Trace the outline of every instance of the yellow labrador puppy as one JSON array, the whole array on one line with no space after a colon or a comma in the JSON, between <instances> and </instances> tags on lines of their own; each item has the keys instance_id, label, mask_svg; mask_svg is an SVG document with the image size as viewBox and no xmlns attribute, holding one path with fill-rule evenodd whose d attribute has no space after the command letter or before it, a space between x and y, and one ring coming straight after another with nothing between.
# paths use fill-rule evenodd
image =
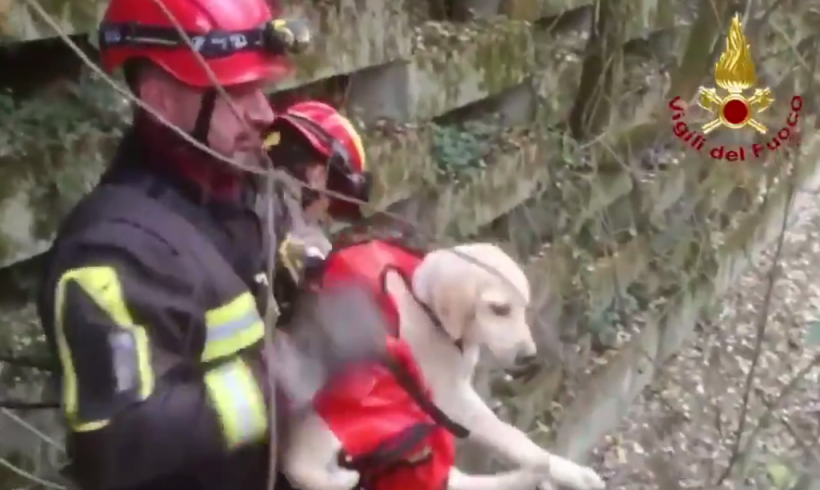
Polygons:
<instances>
[{"instance_id":1,"label":"yellow labrador puppy","mask_svg":"<svg viewBox=\"0 0 820 490\"><path fill-rule=\"evenodd\" d=\"M530 299L530 285L521 267L496 245L482 243L472 243L435 251L427 255L414 275L411 292L401 280L389 280L390 293L399 301L402 339L409 343L430 387L435 404L454 420L470 430L469 438L496 452L510 462L522 467L549 466L549 478L544 484L554 483L579 490L605 489L605 484L595 471L548 452L531 441L524 432L498 418L475 391L471 383L481 347L486 347L493 356L506 367L530 360L537 352L526 317ZM443 338L441 331L430 322L419 302L426 304L435 312L450 339Z\"/></svg>"},{"instance_id":2,"label":"yellow labrador puppy","mask_svg":"<svg viewBox=\"0 0 820 490\"><path fill-rule=\"evenodd\" d=\"M449 417L469 430L469 437L505 457L521 469L490 475L468 475L454 467L450 470L447 490L532 490L538 485L548 486L554 482L578 490L604 489L604 483L593 470L547 452L529 440L523 432L497 418L472 387L471 383L481 347L485 347L503 364L510 367L531 360L537 351L525 318L530 299L529 282L518 264L495 245L475 243L427 253L408 281L397 272L387 272L384 288L394 301L400 320L399 337L408 344L430 390L432 401ZM359 483L360 476L357 471L339 466L338 458L342 445L322 418L313 412L292 423L288 443L283 456L283 471L293 485L303 490L350 490Z\"/></svg>"}]
</instances>

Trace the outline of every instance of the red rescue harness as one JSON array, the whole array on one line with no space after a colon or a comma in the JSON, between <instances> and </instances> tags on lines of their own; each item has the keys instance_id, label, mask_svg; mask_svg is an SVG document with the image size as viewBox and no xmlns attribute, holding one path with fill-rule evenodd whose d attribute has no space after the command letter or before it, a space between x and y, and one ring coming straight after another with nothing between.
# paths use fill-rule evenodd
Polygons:
<instances>
[{"instance_id":1,"label":"red rescue harness","mask_svg":"<svg viewBox=\"0 0 820 490\"><path fill-rule=\"evenodd\" d=\"M363 477L359 487L369 490L441 490L446 488L449 473L455 462L455 438L466 438L469 431L447 417L432 401L421 372L409 346L399 338L399 322L397 304L384 288L387 271L395 270L408 282L421 261L424 254L391 242L374 240L351 244L333 251L328 257L323 277L324 285L348 281L364 284L372 291L389 321L390 335L387 347L391 357L382 365L369 365L347 375L316 400L316 409L342 444L343 452L339 456L341 465L359 471Z\"/></svg>"}]
</instances>

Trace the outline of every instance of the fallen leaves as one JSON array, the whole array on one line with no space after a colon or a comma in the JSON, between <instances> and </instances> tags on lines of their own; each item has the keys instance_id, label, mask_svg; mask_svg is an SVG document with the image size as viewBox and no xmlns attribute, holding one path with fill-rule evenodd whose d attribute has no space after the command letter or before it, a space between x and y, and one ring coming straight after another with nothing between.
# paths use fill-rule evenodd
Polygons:
<instances>
[{"instance_id":1,"label":"fallen leaves","mask_svg":"<svg viewBox=\"0 0 820 490\"><path fill-rule=\"evenodd\" d=\"M609 437L597 452L606 474L617 477L608 488L630 490L656 489L673 473L680 488L735 488L790 489L807 467L820 465L816 458L820 436L820 392L817 388L820 371L816 366L820 360L820 288L813 278L820 269L820 218L814 217L787 233L780 265L781 275L774 290L768 325L751 394L746 429L741 439L738 464L732 478L719 487L714 483L730 460L747 375L751 365L758 322L774 252L769 252L758 266L743 276L733 291L723 300L713 321L703 325L695 342L679 354L665 369L660 378L633 409L616 437ZM664 465L657 462L659 452L664 455Z\"/></svg>"}]
</instances>

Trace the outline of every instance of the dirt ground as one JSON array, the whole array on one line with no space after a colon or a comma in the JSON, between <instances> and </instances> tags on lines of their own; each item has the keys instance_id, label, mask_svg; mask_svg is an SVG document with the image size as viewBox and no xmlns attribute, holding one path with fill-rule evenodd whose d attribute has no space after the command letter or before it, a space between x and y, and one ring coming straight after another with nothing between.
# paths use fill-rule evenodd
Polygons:
<instances>
[{"instance_id":1,"label":"dirt ground","mask_svg":"<svg viewBox=\"0 0 820 490\"><path fill-rule=\"evenodd\" d=\"M696 340L671 360L660 377L635 406L618 431L606 437L593 458L609 482L610 490L679 489L813 489L820 481L820 403L820 279L820 214L813 203L815 196L800 196L805 205L798 224L786 233L765 329L760 328L776 246L771 248L755 268L747 271L733 291L717 304L713 321L698 326ZM719 483L733 459L732 476ZM815 477L813 485L794 487L802 474L801 484ZM756 364L752 383L748 383L750 369ZM746 396L746 417L741 417ZM746 419L741 431L739 420Z\"/></svg>"}]
</instances>

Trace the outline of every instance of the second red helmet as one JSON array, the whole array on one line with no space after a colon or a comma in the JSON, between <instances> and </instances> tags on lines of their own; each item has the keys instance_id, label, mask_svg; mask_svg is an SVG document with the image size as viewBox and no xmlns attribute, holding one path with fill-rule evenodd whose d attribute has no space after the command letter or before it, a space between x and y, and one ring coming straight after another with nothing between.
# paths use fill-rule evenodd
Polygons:
<instances>
[{"instance_id":1,"label":"second red helmet","mask_svg":"<svg viewBox=\"0 0 820 490\"><path fill-rule=\"evenodd\" d=\"M280 123L285 122L302 137L303 141L326 159L328 167L328 189L357 201L370 202L373 178L367 168L365 151L361 136L350 121L330 105L316 101L308 101L295 104L276 117ZM361 203L332 198L329 211L334 218L352 220L362 218Z\"/></svg>"}]
</instances>

